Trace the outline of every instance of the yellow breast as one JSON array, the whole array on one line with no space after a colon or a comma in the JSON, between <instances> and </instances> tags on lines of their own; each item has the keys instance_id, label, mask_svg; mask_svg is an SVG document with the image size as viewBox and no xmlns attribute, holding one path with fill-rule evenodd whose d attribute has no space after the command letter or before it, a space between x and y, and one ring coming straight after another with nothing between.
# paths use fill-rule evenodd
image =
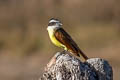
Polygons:
<instances>
[{"instance_id":1,"label":"yellow breast","mask_svg":"<svg viewBox=\"0 0 120 80\"><path fill-rule=\"evenodd\" d=\"M52 29L48 29L49 36L53 44L59 47L64 48L65 48L65 46L57 40L55 36L54 35L55 31Z\"/></svg>"}]
</instances>

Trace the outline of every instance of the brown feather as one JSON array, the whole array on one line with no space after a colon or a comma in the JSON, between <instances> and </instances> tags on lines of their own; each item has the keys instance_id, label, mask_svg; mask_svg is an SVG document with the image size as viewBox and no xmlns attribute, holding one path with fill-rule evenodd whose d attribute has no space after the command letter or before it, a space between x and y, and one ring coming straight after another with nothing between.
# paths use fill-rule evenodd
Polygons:
<instances>
[{"instance_id":1,"label":"brown feather","mask_svg":"<svg viewBox=\"0 0 120 80\"><path fill-rule=\"evenodd\" d=\"M73 53L77 56L80 56L79 53L80 50L78 46L77 45L69 35L66 31L65 33L65 30L62 28L60 28L55 31L55 36L57 40L61 42L61 43L67 47L68 51L72 52Z\"/></svg>"},{"instance_id":2,"label":"brown feather","mask_svg":"<svg viewBox=\"0 0 120 80\"><path fill-rule=\"evenodd\" d=\"M63 28L60 28L55 31L55 36L57 40L61 42L61 43L67 47L68 51L72 52L74 55L79 56L80 56L80 53L86 61L88 58L80 49L77 45L69 35Z\"/></svg>"}]
</instances>

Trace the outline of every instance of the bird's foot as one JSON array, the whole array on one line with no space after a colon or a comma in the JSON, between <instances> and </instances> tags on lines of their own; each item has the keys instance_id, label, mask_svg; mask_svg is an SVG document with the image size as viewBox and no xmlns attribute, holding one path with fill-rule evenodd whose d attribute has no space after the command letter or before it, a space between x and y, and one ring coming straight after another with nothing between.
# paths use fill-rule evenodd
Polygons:
<instances>
[{"instance_id":1,"label":"bird's foot","mask_svg":"<svg viewBox=\"0 0 120 80\"><path fill-rule=\"evenodd\" d=\"M65 54L66 52L66 50L63 50L62 53Z\"/></svg>"}]
</instances>

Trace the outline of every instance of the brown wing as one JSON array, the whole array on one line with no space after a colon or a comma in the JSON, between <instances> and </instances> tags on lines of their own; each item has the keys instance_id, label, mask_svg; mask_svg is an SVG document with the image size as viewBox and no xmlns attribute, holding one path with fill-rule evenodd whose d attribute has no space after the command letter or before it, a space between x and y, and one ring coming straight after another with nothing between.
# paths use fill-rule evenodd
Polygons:
<instances>
[{"instance_id":1,"label":"brown wing","mask_svg":"<svg viewBox=\"0 0 120 80\"><path fill-rule=\"evenodd\" d=\"M56 39L61 42L61 43L67 47L68 51L70 51L75 54L75 55L80 56L79 54L79 50L80 51L78 46L77 45L72 39L67 32L64 32L66 31L62 28L58 28L60 29L56 30L55 35Z\"/></svg>"}]
</instances>

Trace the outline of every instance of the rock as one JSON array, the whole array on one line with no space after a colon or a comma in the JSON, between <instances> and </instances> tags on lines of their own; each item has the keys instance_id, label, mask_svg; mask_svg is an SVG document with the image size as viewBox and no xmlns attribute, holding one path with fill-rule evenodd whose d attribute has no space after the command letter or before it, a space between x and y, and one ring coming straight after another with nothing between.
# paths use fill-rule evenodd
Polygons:
<instances>
[{"instance_id":1,"label":"rock","mask_svg":"<svg viewBox=\"0 0 120 80\"><path fill-rule=\"evenodd\" d=\"M112 68L106 60L98 58L91 58L87 60L84 62L83 62L79 59L77 57L71 56L72 55L65 53L67 52L57 52L55 55L50 61L47 65L47 68L46 66L45 71L41 79L40 77L40 80L113 80L113 73Z\"/></svg>"}]
</instances>

